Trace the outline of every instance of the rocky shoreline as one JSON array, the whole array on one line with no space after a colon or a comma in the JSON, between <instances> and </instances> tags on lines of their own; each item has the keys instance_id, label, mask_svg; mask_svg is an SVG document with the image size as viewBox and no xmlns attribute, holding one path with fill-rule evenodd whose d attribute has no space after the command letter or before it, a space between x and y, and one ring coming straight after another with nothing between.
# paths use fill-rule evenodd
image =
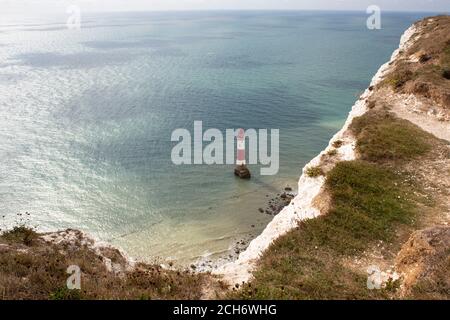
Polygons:
<instances>
[{"instance_id":1,"label":"rocky shoreline","mask_svg":"<svg viewBox=\"0 0 450 320\"><path fill-rule=\"evenodd\" d=\"M268 202L265 209L261 208L257 209L260 213L264 213L268 215L275 216L281 212L284 208L290 204L291 204L291 201L295 198L296 194L294 194L292 188L288 186L289 187L286 187L282 193L278 193L275 197L271 198ZM266 195L267 198L269 198L269 195Z\"/></svg>"},{"instance_id":2,"label":"rocky shoreline","mask_svg":"<svg viewBox=\"0 0 450 320\"><path fill-rule=\"evenodd\" d=\"M255 236L247 235L233 241L233 242L228 251L215 259L206 257L199 259L190 265L190 269L199 272L214 272L229 263L236 261L239 257L240 254L246 250ZM259 207L257 210L260 214L268 215L274 217L278 215L285 207L291 204L296 195L292 187L287 186L277 193L272 195L266 194L267 201L263 207ZM250 226L254 228L255 224Z\"/></svg>"}]
</instances>

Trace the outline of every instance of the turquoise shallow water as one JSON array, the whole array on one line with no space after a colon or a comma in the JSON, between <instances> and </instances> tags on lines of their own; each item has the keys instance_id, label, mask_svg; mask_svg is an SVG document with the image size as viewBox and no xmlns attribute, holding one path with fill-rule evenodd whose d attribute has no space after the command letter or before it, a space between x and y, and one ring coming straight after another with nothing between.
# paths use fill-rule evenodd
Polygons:
<instances>
[{"instance_id":1,"label":"turquoise shallow water","mask_svg":"<svg viewBox=\"0 0 450 320\"><path fill-rule=\"evenodd\" d=\"M0 210L3 225L10 226L16 221L16 213L28 211L32 214L32 223L42 229L78 228L121 247L137 258L149 259L158 257L189 261L203 255L224 253L237 239L257 235L271 218L257 211L267 203L266 195L274 195L286 185L296 186L302 166L325 147L331 136L340 128L359 93L367 87L372 76L397 47L402 32L423 14L384 14L382 30L371 31L366 28L366 15L362 13L290 12L192 12L188 13L139 13L83 15L82 30L67 30L64 16L29 20L5 19L0 29ZM205 128L276 128L280 130L280 170L277 176L260 176L254 167L255 178L248 182L237 180L232 173L233 166L174 166L171 161L171 132L178 127L192 130L194 120L202 120Z\"/></svg>"}]
</instances>

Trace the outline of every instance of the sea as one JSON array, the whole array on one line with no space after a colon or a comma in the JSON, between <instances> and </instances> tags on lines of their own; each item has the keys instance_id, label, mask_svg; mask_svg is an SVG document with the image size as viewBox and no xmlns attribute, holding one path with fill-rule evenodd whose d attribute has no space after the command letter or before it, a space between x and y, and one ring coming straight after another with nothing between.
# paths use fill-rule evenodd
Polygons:
<instances>
[{"instance_id":1,"label":"sea","mask_svg":"<svg viewBox=\"0 0 450 320\"><path fill-rule=\"evenodd\" d=\"M75 228L122 249L136 259L147 261L174 261L180 264L189 264L200 259L229 256L237 242L250 240L259 234L273 217L259 210L288 186L295 192L303 166L326 146L330 138L340 129L356 99L368 86L373 75L398 46L400 37L411 24L430 13L382 13L380 29L367 29L367 12L281 11L201 11L195 12L156 12L90 13L82 15L79 29L66 26L67 14L34 17L2 16L0 27L0 228L5 229L24 223L43 231ZM260 175L260 165L250 165L252 180L240 180L233 175L234 165L174 164L170 155L175 144L170 138L174 130L181 128L193 133L195 121L202 121L204 129L215 128L221 131L237 128L279 130L279 172L271 176Z\"/></svg>"}]
</instances>

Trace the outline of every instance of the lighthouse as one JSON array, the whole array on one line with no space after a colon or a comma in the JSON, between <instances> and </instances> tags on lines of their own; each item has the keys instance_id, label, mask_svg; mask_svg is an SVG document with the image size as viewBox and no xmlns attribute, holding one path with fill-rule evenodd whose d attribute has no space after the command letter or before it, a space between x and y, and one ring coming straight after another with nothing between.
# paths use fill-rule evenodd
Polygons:
<instances>
[{"instance_id":1,"label":"lighthouse","mask_svg":"<svg viewBox=\"0 0 450 320\"><path fill-rule=\"evenodd\" d=\"M238 129L237 140L237 147L236 166L234 171L235 175L242 179L249 179L251 178L251 174L249 170L246 165L245 152L245 133L244 129Z\"/></svg>"}]
</instances>

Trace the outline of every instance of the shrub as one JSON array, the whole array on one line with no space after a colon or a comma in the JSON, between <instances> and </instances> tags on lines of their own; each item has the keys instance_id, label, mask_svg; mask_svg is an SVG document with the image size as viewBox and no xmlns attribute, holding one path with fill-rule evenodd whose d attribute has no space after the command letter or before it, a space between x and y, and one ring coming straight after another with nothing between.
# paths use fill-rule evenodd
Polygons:
<instances>
[{"instance_id":1,"label":"shrub","mask_svg":"<svg viewBox=\"0 0 450 320\"><path fill-rule=\"evenodd\" d=\"M23 225L21 226L17 226L15 227L11 230L5 232L0 236L7 241L14 242L18 243L16 242L22 243L28 246L31 246L36 239L38 238L38 234L31 228L30 228Z\"/></svg>"},{"instance_id":2,"label":"shrub","mask_svg":"<svg viewBox=\"0 0 450 320\"><path fill-rule=\"evenodd\" d=\"M343 145L343 141L341 140L337 140L333 143L333 147L335 148L339 148Z\"/></svg>"},{"instance_id":3,"label":"shrub","mask_svg":"<svg viewBox=\"0 0 450 320\"><path fill-rule=\"evenodd\" d=\"M338 155L336 154L338 153L336 149L332 149L328 151L327 154L327 155L332 156Z\"/></svg>"},{"instance_id":4,"label":"shrub","mask_svg":"<svg viewBox=\"0 0 450 320\"><path fill-rule=\"evenodd\" d=\"M80 300L82 299L82 295L80 290L76 289L71 290L66 287L61 287L54 292L50 294L49 299L52 300Z\"/></svg>"},{"instance_id":5,"label":"shrub","mask_svg":"<svg viewBox=\"0 0 450 320\"><path fill-rule=\"evenodd\" d=\"M306 173L308 176L313 178L316 177L324 175L324 173L322 169L318 166L314 166L316 167L311 167L307 168Z\"/></svg>"},{"instance_id":6,"label":"shrub","mask_svg":"<svg viewBox=\"0 0 450 320\"><path fill-rule=\"evenodd\" d=\"M374 109L376 106L376 101L374 100L372 100L368 102L367 107L369 109Z\"/></svg>"},{"instance_id":7,"label":"shrub","mask_svg":"<svg viewBox=\"0 0 450 320\"><path fill-rule=\"evenodd\" d=\"M450 80L450 68L448 69L444 69L442 72L442 76L446 79Z\"/></svg>"},{"instance_id":8,"label":"shrub","mask_svg":"<svg viewBox=\"0 0 450 320\"><path fill-rule=\"evenodd\" d=\"M387 80L388 84L395 90L397 90L401 88L405 84L409 81L413 79L414 75L412 71L408 70L401 70L391 75Z\"/></svg>"}]
</instances>

